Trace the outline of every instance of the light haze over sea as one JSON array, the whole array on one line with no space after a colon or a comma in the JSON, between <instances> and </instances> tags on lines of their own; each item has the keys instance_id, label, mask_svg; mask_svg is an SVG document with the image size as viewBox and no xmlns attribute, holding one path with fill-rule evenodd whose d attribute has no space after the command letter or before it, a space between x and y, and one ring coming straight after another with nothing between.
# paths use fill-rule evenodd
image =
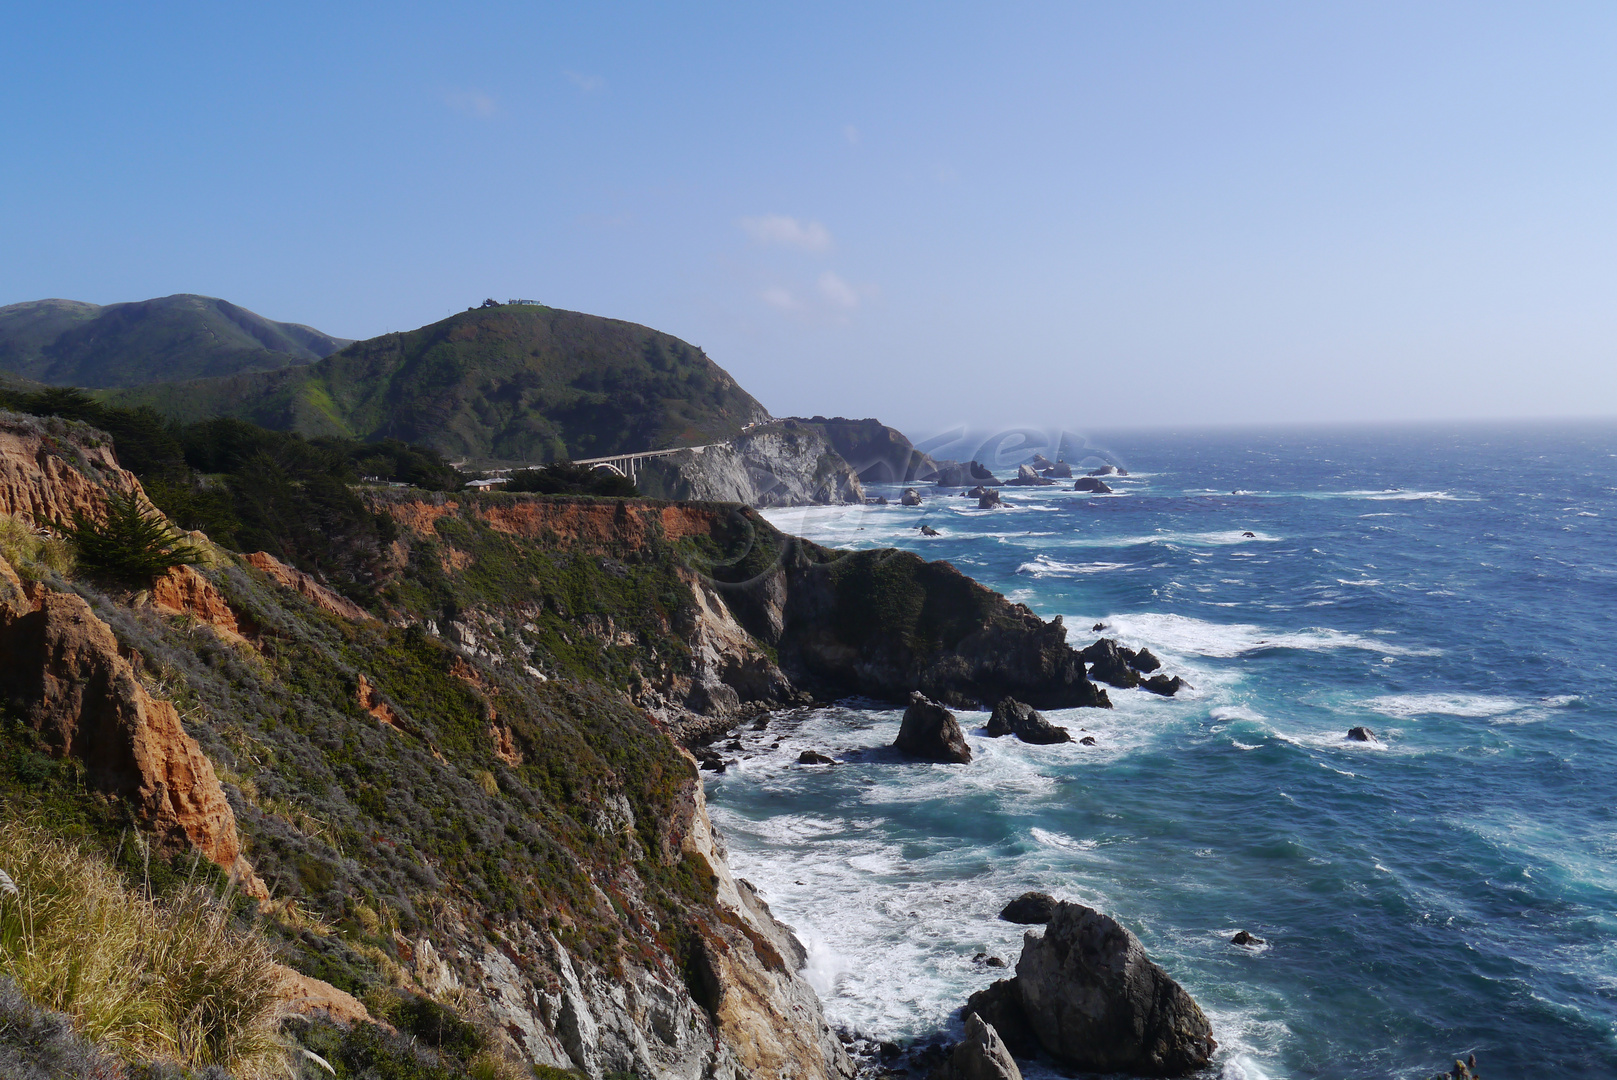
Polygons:
<instances>
[{"instance_id":1,"label":"light haze over sea","mask_svg":"<svg viewBox=\"0 0 1617 1080\"><path fill-rule=\"evenodd\" d=\"M1112 688L1113 710L1053 711L1052 720L1095 736L1099 745L1036 746L982 735L985 714L960 713L975 759L964 767L906 762L888 750L901 714L891 709L829 708L777 715L765 732L747 732L728 772L709 778L709 797L736 868L811 945L811 969L833 1024L882 1040L924 1037L952 1023L967 994L1008 973L972 961L982 951L1016 962L1023 928L995 919L1002 903L1028 888L1080 900L1116 915L1204 1006L1221 1043L1217 1074L1232 1078L1425 1077L1474 1050L1486 1077L1617 1075L1617 518L1617 424L1130 434L1104 441L1105 457L1131 471L1107 497L1056 487L1003 489L1010 507L994 511L923 485L924 506L794 508L767 513L776 526L839 547L897 546L942 559L1046 616L1063 615L1074 645L1088 644L1095 621L1130 646L1148 646L1196 688L1170 700ZM835 767L797 766L803 748L833 754ZM1238 928L1267 939L1258 950L1228 944ZM1344 739L1359 724L1377 733L1370 745Z\"/></svg>"}]
</instances>

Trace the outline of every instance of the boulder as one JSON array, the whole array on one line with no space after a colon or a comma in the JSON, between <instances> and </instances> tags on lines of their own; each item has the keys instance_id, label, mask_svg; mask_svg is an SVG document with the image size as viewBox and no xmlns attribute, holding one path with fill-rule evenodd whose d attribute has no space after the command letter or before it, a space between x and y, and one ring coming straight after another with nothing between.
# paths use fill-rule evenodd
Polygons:
<instances>
[{"instance_id":1,"label":"boulder","mask_svg":"<svg viewBox=\"0 0 1617 1080\"><path fill-rule=\"evenodd\" d=\"M1112 493L1113 489L1102 481L1093 477L1087 476L1076 479L1073 490L1100 494Z\"/></svg>"},{"instance_id":2,"label":"boulder","mask_svg":"<svg viewBox=\"0 0 1617 1080\"><path fill-rule=\"evenodd\" d=\"M1008 697L1001 700L995 707L986 730L991 737L1014 735L1024 742L1036 744L1050 744L1071 741L1071 736L1065 729L1052 724L1040 713L1027 705Z\"/></svg>"},{"instance_id":3,"label":"boulder","mask_svg":"<svg viewBox=\"0 0 1617 1080\"><path fill-rule=\"evenodd\" d=\"M1004 505L1001 500L998 489L984 489L982 494L978 496L978 509L987 509L998 508Z\"/></svg>"},{"instance_id":4,"label":"boulder","mask_svg":"<svg viewBox=\"0 0 1617 1080\"><path fill-rule=\"evenodd\" d=\"M1350 729L1345 738L1350 741L1365 742L1370 742L1379 741L1373 731L1367 727L1361 726L1357 726Z\"/></svg>"},{"instance_id":5,"label":"boulder","mask_svg":"<svg viewBox=\"0 0 1617 1080\"><path fill-rule=\"evenodd\" d=\"M935 1080L1021 1080L1021 1073L1005 1044L993 1026L974 1013L965 1016L965 1038L953 1048L948 1058L932 1075Z\"/></svg>"},{"instance_id":6,"label":"boulder","mask_svg":"<svg viewBox=\"0 0 1617 1080\"><path fill-rule=\"evenodd\" d=\"M1162 696L1172 697L1180 690L1189 685L1179 676L1170 677L1159 674L1145 680L1140 684L1143 689Z\"/></svg>"},{"instance_id":7,"label":"boulder","mask_svg":"<svg viewBox=\"0 0 1617 1080\"><path fill-rule=\"evenodd\" d=\"M1120 471L1114 466L1110 465L1106 465L1090 471L1086 475L1090 477L1098 477L1117 474Z\"/></svg>"},{"instance_id":8,"label":"boulder","mask_svg":"<svg viewBox=\"0 0 1617 1080\"><path fill-rule=\"evenodd\" d=\"M1042 476L1055 479L1072 479L1072 471L1070 465L1064 462L1059 462L1054 465L1040 470Z\"/></svg>"},{"instance_id":9,"label":"boulder","mask_svg":"<svg viewBox=\"0 0 1617 1080\"><path fill-rule=\"evenodd\" d=\"M967 763L971 761L971 753L956 719L949 710L916 691L911 693L898 735L893 746L906 755L923 760L947 763Z\"/></svg>"},{"instance_id":10,"label":"boulder","mask_svg":"<svg viewBox=\"0 0 1617 1080\"><path fill-rule=\"evenodd\" d=\"M914 488L906 488L903 492L900 502L902 506L920 506L922 503L922 499L918 491Z\"/></svg>"},{"instance_id":11,"label":"boulder","mask_svg":"<svg viewBox=\"0 0 1617 1080\"><path fill-rule=\"evenodd\" d=\"M1231 944L1242 946L1253 946L1265 944L1265 940L1244 930L1239 930L1231 939Z\"/></svg>"},{"instance_id":12,"label":"boulder","mask_svg":"<svg viewBox=\"0 0 1617 1080\"><path fill-rule=\"evenodd\" d=\"M939 531L928 525L922 525L919 531L922 536L931 537L936 537L940 535Z\"/></svg>"},{"instance_id":13,"label":"boulder","mask_svg":"<svg viewBox=\"0 0 1617 1080\"><path fill-rule=\"evenodd\" d=\"M999 919L1018 924L1047 924L1053 916L1057 902L1050 894L1029 890L1008 903L999 914Z\"/></svg>"},{"instance_id":14,"label":"boulder","mask_svg":"<svg viewBox=\"0 0 1617 1080\"><path fill-rule=\"evenodd\" d=\"M1033 468L1041 471L1053 468L1056 464L1042 454L1035 453L1031 463Z\"/></svg>"},{"instance_id":15,"label":"boulder","mask_svg":"<svg viewBox=\"0 0 1617 1080\"><path fill-rule=\"evenodd\" d=\"M1217 1045L1205 1015L1188 993L1147 956L1137 937L1110 917L1079 903L1059 902L1044 935L1028 932L1014 982L1026 1021L1043 1048L1060 1062L1085 1070L1168 1077L1183 1076L1205 1066Z\"/></svg>"},{"instance_id":16,"label":"boulder","mask_svg":"<svg viewBox=\"0 0 1617 1080\"><path fill-rule=\"evenodd\" d=\"M1132 688L1140 685L1140 675L1129 663L1135 654L1118 643L1115 639L1103 638L1080 652L1081 658L1090 665L1090 677L1120 688Z\"/></svg>"},{"instance_id":17,"label":"boulder","mask_svg":"<svg viewBox=\"0 0 1617 1080\"><path fill-rule=\"evenodd\" d=\"M804 750L798 757L798 763L806 765L830 765L835 764L834 759L828 756L812 750Z\"/></svg>"},{"instance_id":18,"label":"boulder","mask_svg":"<svg viewBox=\"0 0 1617 1080\"><path fill-rule=\"evenodd\" d=\"M1086 735L1079 740L1081 746L1093 746L1097 745L1096 739L1092 736L1088 736Z\"/></svg>"},{"instance_id":19,"label":"boulder","mask_svg":"<svg viewBox=\"0 0 1617 1080\"><path fill-rule=\"evenodd\" d=\"M993 1027L1011 1053L1018 1057L1029 1058L1037 1056L1041 1050L1041 1046L1022 1006L1017 979L1000 979L986 988L969 996L965 1010L966 1014L979 1015L985 1023Z\"/></svg>"},{"instance_id":20,"label":"boulder","mask_svg":"<svg viewBox=\"0 0 1617 1080\"><path fill-rule=\"evenodd\" d=\"M1146 648L1141 648L1129 661L1130 666L1141 673L1149 673L1157 670L1162 666L1160 660Z\"/></svg>"}]
</instances>

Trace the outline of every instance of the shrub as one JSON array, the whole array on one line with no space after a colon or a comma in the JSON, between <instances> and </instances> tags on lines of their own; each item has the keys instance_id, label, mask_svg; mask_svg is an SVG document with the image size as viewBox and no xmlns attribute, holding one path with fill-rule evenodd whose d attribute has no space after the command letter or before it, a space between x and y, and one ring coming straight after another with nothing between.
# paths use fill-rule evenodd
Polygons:
<instances>
[{"instance_id":1,"label":"shrub","mask_svg":"<svg viewBox=\"0 0 1617 1080\"><path fill-rule=\"evenodd\" d=\"M225 906L205 886L185 886L161 903L134 892L105 860L54 836L32 823L0 822L0 865L10 880L0 879L0 977L9 978L34 1005L67 1014L82 1037L130 1056L174 1060L190 1068L223 1066L242 1078L266 1075L282 1056L275 1034L280 978L268 945L258 935L235 927Z\"/></svg>"},{"instance_id":2,"label":"shrub","mask_svg":"<svg viewBox=\"0 0 1617 1080\"><path fill-rule=\"evenodd\" d=\"M175 566L195 564L203 560L203 553L193 546L182 542L179 535L161 515L145 510L133 492L109 495L106 521L98 522L75 510L73 525L67 531L83 566L121 579L149 581Z\"/></svg>"},{"instance_id":3,"label":"shrub","mask_svg":"<svg viewBox=\"0 0 1617 1080\"><path fill-rule=\"evenodd\" d=\"M567 461L563 461L537 468L519 470L511 473L509 481L502 489L507 492L549 494L578 494L605 497L636 497L639 493L633 482L620 474Z\"/></svg>"},{"instance_id":4,"label":"shrub","mask_svg":"<svg viewBox=\"0 0 1617 1080\"><path fill-rule=\"evenodd\" d=\"M23 577L37 580L50 574L65 575L71 571L74 561L72 547L63 540L38 534L24 521L12 515L0 514L0 555Z\"/></svg>"}]
</instances>

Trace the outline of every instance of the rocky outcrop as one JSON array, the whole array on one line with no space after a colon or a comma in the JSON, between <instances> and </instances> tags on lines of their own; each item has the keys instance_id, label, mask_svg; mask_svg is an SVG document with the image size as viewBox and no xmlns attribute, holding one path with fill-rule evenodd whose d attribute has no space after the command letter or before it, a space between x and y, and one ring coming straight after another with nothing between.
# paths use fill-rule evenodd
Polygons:
<instances>
[{"instance_id":1,"label":"rocky outcrop","mask_svg":"<svg viewBox=\"0 0 1617 1080\"><path fill-rule=\"evenodd\" d=\"M358 999L322 980L311 977L277 964L277 972L281 980L281 998L287 1011L296 1016L323 1019L343 1027L349 1027L356 1023L380 1023ZM380 1022L385 1027L391 1030L391 1025Z\"/></svg>"},{"instance_id":2,"label":"rocky outcrop","mask_svg":"<svg viewBox=\"0 0 1617 1080\"><path fill-rule=\"evenodd\" d=\"M972 997L967 1007L1001 1030L1013 1052L1024 1053L1031 1048L1016 1042L1030 1039L1062 1064L1095 1072L1122 1072L1147 1076L1184 1076L1206 1065L1217 1045L1205 1016L1190 995L1147 956L1137 938L1113 919L1081 904L1058 902L1045 933L1027 932L1016 976Z\"/></svg>"},{"instance_id":3,"label":"rocky outcrop","mask_svg":"<svg viewBox=\"0 0 1617 1080\"><path fill-rule=\"evenodd\" d=\"M939 487L967 487L986 483L991 484L998 483L991 470L976 461L965 463L938 461L935 482Z\"/></svg>"},{"instance_id":4,"label":"rocky outcrop","mask_svg":"<svg viewBox=\"0 0 1617 1080\"><path fill-rule=\"evenodd\" d=\"M1140 676L1130 662L1134 655L1132 651L1120 645L1115 639L1103 638L1083 650L1080 655L1090 666L1089 674L1094 679L1119 688L1131 688L1140 685Z\"/></svg>"},{"instance_id":5,"label":"rocky outcrop","mask_svg":"<svg viewBox=\"0 0 1617 1080\"><path fill-rule=\"evenodd\" d=\"M902 433L873 419L828 418L818 415L811 418L790 418L795 422L819 431L834 451L853 468L863 483L898 483L929 479L936 467L928 456L916 450Z\"/></svg>"},{"instance_id":6,"label":"rocky outcrop","mask_svg":"<svg viewBox=\"0 0 1617 1080\"><path fill-rule=\"evenodd\" d=\"M893 746L905 755L927 761L946 763L970 763L972 754L956 719L948 709L917 692L912 692L900 729Z\"/></svg>"},{"instance_id":7,"label":"rocky outcrop","mask_svg":"<svg viewBox=\"0 0 1617 1080\"><path fill-rule=\"evenodd\" d=\"M12 604L0 618L0 696L12 705L54 755L81 760L90 784L125 801L144 825L168 842L188 846L239 877L252 894L267 895L242 857L234 815L210 762L185 730L172 703L149 696L110 629L81 597L35 584L27 589L28 611Z\"/></svg>"},{"instance_id":8,"label":"rocky outcrop","mask_svg":"<svg viewBox=\"0 0 1617 1080\"><path fill-rule=\"evenodd\" d=\"M1346 740L1368 743L1378 741L1374 732L1367 727L1361 726L1357 726L1350 729L1346 736Z\"/></svg>"},{"instance_id":9,"label":"rocky outcrop","mask_svg":"<svg viewBox=\"0 0 1617 1080\"><path fill-rule=\"evenodd\" d=\"M1030 891L1022 894L1008 903L999 914L1000 919L1019 924L1047 924L1053 917L1057 901L1048 893Z\"/></svg>"},{"instance_id":10,"label":"rocky outcrop","mask_svg":"<svg viewBox=\"0 0 1617 1080\"><path fill-rule=\"evenodd\" d=\"M154 580L149 595L152 606L170 614L191 617L209 625L229 639L243 640L241 629L235 613L213 582L191 566L176 566Z\"/></svg>"},{"instance_id":11,"label":"rocky outcrop","mask_svg":"<svg viewBox=\"0 0 1617 1080\"><path fill-rule=\"evenodd\" d=\"M903 493L900 501L902 506L918 506L922 505L922 499L918 491L914 488L906 488Z\"/></svg>"},{"instance_id":12,"label":"rocky outcrop","mask_svg":"<svg viewBox=\"0 0 1617 1080\"><path fill-rule=\"evenodd\" d=\"M794 421L779 421L752 429L730 441L648 460L635 481L644 493L661 498L741 503L757 507L864 503L864 491L853 468L837 454L820 430Z\"/></svg>"},{"instance_id":13,"label":"rocky outcrop","mask_svg":"<svg viewBox=\"0 0 1617 1080\"><path fill-rule=\"evenodd\" d=\"M1018 467L1017 475L1007 483L1011 486L1052 486L1055 481L1043 477L1030 466L1025 464Z\"/></svg>"},{"instance_id":14,"label":"rocky outcrop","mask_svg":"<svg viewBox=\"0 0 1617 1080\"><path fill-rule=\"evenodd\" d=\"M109 437L86 424L0 411L0 513L15 515L34 525L70 524L78 512L95 521L104 516L109 492L134 493L146 508L151 509L137 478L117 464Z\"/></svg>"},{"instance_id":15,"label":"rocky outcrop","mask_svg":"<svg viewBox=\"0 0 1617 1080\"><path fill-rule=\"evenodd\" d=\"M1140 684L1141 688L1158 695L1170 697L1175 695L1189 684L1179 676L1154 675L1148 679L1143 680Z\"/></svg>"},{"instance_id":16,"label":"rocky outcrop","mask_svg":"<svg viewBox=\"0 0 1617 1080\"><path fill-rule=\"evenodd\" d=\"M354 621L374 621L375 617L360 607L321 584L307 573L288 566L267 552L260 551L241 556L247 564L266 574L277 583L300 594L320 609L337 616Z\"/></svg>"},{"instance_id":17,"label":"rocky outcrop","mask_svg":"<svg viewBox=\"0 0 1617 1080\"><path fill-rule=\"evenodd\" d=\"M1004 505L997 489L987 488L983 489L977 489L978 509L995 509Z\"/></svg>"},{"instance_id":18,"label":"rocky outcrop","mask_svg":"<svg viewBox=\"0 0 1617 1080\"><path fill-rule=\"evenodd\" d=\"M1129 660L1129 665L1135 670L1142 673L1150 673L1158 670L1162 666L1160 660L1147 648L1141 648Z\"/></svg>"},{"instance_id":19,"label":"rocky outcrop","mask_svg":"<svg viewBox=\"0 0 1617 1080\"><path fill-rule=\"evenodd\" d=\"M968 1013L965 1018L965 1038L954 1047L944 1065L933 1073L932 1080L1021 1080L1022 1073L996 1030L975 1013Z\"/></svg>"},{"instance_id":20,"label":"rocky outcrop","mask_svg":"<svg viewBox=\"0 0 1617 1080\"><path fill-rule=\"evenodd\" d=\"M1008 697L996 704L986 731L991 738L1014 735L1023 742L1035 744L1051 744L1071 741L1071 736L1065 729L1050 723L1043 715L1029 706Z\"/></svg>"},{"instance_id":21,"label":"rocky outcrop","mask_svg":"<svg viewBox=\"0 0 1617 1080\"><path fill-rule=\"evenodd\" d=\"M1082 492L1101 494L1113 493L1113 489L1098 478L1085 476L1078 478L1074 484L1074 490Z\"/></svg>"}]
</instances>

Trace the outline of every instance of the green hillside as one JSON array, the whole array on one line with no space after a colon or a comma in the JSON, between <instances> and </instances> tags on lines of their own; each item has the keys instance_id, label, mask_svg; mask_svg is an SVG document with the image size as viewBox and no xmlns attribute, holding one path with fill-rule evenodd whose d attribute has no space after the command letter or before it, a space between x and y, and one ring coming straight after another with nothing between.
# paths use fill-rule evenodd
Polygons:
<instances>
[{"instance_id":1,"label":"green hillside","mask_svg":"<svg viewBox=\"0 0 1617 1080\"><path fill-rule=\"evenodd\" d=\"M483 461L532 462L706 443L736 435L748 424L768 418L767 410L699 349L676 338L637 324L535 305L500 305L470 310L413 331L357 342L319 363L277 371L140 387L114 395L122 404L148 404L183 422L228 415L275 429L372 441L389 438L430 446L451 457Z\"/></svg>"},{"instance_id":2,"label":"green hillside","mask_svg":"<svg viewBox=\"0 0 1617 1080\"><path fill-rule=\"evenodd\" d=\"M0 307L0 369L38 382L95 387L129 387L162 380L189 379L268 370L317 361L349 343L300 324L275 322L223 300L186 293L156 299L103 306L52 298Z\"/></svg>"}]
</instances>

